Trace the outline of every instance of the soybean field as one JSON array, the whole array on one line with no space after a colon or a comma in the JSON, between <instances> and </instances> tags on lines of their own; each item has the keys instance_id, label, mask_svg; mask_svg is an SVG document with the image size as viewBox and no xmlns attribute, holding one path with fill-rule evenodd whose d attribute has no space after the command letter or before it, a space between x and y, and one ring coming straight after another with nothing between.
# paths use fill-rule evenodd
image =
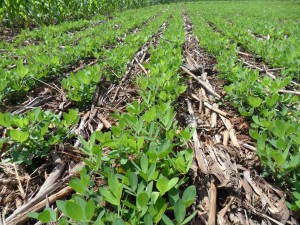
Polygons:
<instances>
[{"instance_id":1,"label":"soybean field","mask_svg":"<svg viewBox=\"0 0 300 225\"><path fill-rule=\"evenodd\" d=\"M195 1L191 2L141 1L66 1L15 1L5 0L0 6L0 74L0 225L27 224L133 225L236 224L299 224L300 210L300 1Z\"/></svg>"}]
</instances>

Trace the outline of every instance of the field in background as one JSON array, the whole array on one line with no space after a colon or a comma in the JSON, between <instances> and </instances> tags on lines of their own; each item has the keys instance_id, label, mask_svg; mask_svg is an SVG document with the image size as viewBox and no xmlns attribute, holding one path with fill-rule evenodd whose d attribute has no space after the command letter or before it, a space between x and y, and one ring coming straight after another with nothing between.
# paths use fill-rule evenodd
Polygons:
<instances>
[{"instance_id":1,"label":"field in background","mask_svg":"<svg viewBox=\"0 0 300 225\"><path fill-rule=\"evenodd\" d=\"M76 9L79 18L93 15L92 19L80 19L23 31L14 36L4 37L0 44L0 149L1 157L0 170L1 186L0 207L6 224L32 224L33 218L45 223L50 221L63 224L232 224L239 220L242 224L282 223L297 224L297 213L300 207L300 128L299 124L300 112L299 98L300 92L300 6L297 2L247 1L230 2L207 1L151 5L155 2L126 1L103 4L92 0L87 8L83 4L67 6L67 1L59 1L47 9L39 9L37 3L31 2L36 11L20 7L15 21L11 18L14 8L4 10L7 21L22 25L29 23L53 23L70 17ZM104 9L113 12L108 15L101 15L104 6L122 10ZM40 12L39 16L25 14L29 12ZM145 8L123 10L152 4ZM16 3L5 1L12 8Z\"/></svg>"},{"instance_id":2,"label":"field in background","mask_svg":"<svg viewBox=\"0 0 300 225\"><path fill-rule=\"evenodd\" d=\"M16 28L21 27L31 27L36 25L53 24L59 23L66 20L90 19L92 16L101 14L110 15L117 11L123 11L127 9L136 8L157 4L162 4L169 3L169 0L104 0L39 0L4 0L0 2L0 15L1 25L8 26Z\"/></svg>"}]
</instances>

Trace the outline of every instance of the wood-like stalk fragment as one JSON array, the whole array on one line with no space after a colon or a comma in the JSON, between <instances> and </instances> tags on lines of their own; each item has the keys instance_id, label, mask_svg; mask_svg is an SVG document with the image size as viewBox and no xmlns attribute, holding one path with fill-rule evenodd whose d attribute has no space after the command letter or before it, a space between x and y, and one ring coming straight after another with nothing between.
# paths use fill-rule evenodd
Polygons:
<instances>
[{"instance_id":1,"label":"wood-like stalk fragment","mask_svg":"<svg viewBox=\"0 0 300 225\"><path fill-rule=\"evenodd\" d=\"M208 173L207 168L208 166L205 160L205 158L204 153L203 153L201 144L198 137L197 130L195 129L194 133L193 134L194 147L196 160L201 171L205 174L207 174ZM197 127L197 124L194 118L195 118L194 112L190 101L188 100L186 100L187 102L189 114L192 116L193 120L191 124L189 125L193 128L195 128Z\"/></svg>"},{"instance_id":2,"label":"wood-like stalk fragment","mask_svg":"<svg viewBox=\"0 0 300 225\"><path fill-rule=\"evenodd\" d=\"M240 146L237 139L235 134L235 130L232 125L230 121L224 117L222 116L220 116L224 124L229 132L229 136L231 140L233 145L236 147L240 148Z\"/></svg>"},{"instance_id":3,"label":"wood-like stalk fragment","mask_svg":"<svg viewBox=\"0 0 300 225\"><path fill-rule=\"evenodd\" d=\"M203 81L196 76L187 69L185 67L181 66L181 67L183 70L185 72L191 76L197 81L211 94L215 97L219 99L222 97L214 91L214 90L209 87L209 85L207 85L207 83Z\"/></svg>"},{"instance_id":4,"label":"wood-like stalk fragment","mask_svg":"<svg viewBox=\"0 0 300 225\"><path fill-rule=\"evenodd\" d=\"M102 115L98 114L97 115L97 116L103 124L106 129L109 129L113 126L109 123L110 122L106 120Z\"/></svg>"},{"instance_id":5,"label":"wood-like stalk fragment","mask_svg":"<svg viewBox=\"0 0 300 225\"><path fill-rule=\"evenodd\" d=\"M26 215L29 211L28 210L40 202L48 195L52 194L71 178L78 175L79 173L80 168L84 165L83 163L79 163L70 171L70 175L69 175L47 187L44 191L37 196L36 196L26 203L19 208L14 211L5 221L7 225L13 225L18 224L14 222L12 223L18 215L26 213Z\"/></svg>"},{"instance_id":6,"label":"wood-like stalk fragment","mask_svg":"<svg viewBox=\"0 0 300 225\"><path fill-rule=\"evenodd\" d=\"M23 223L25 222L30 218L26 215L30 212L38 212L42 210L42 209L46 207L46 203L47 204L51 205L53 203L57 200L61 199L64 197L69 195L73 190L71 187L67 186L58 192L52 195L48 198L43 200L37 204L28 209L24 212L19 214L11 220L6 223L6 225L13 225Z\"/></svg>"},{"instance_id":7,"label":"wood-like stalk fragment","mask_svg":"<svg viewBox=\"0 0 300 225\"><path fill-rule=\"evenodd\" d=\"M205 107L225 117L227 117L229 114L209 104L208 102L204 101L203 103ZM191 94L191 97L200 102L201 100L199 97L193 94Z\"/></svg>"},{"instance_id":8,"label":"wood-like stalk fragment","mask_svg":"<svg viewBox=\"0 0 300 225\"><path fill-rule=\"evenodd\" d=\"M300 92L298 91L283 90L279 90L278 93L289 94L297 95L300 96Z\"/></svg>"},{"instance_id":9,"label":"wood-like stalk fragment","mask_svg":"<svg viewBox=\"0 0 300 225\"><path fill-rule=\"evenodd\" d=\"M213 111L211 115L211 126L212 128L216 127L217 123L217 116L216 112ZM219 106L217 104L213 104L213 108L217 108Z\"/></svg>"},{"instance_id":10,"label":"wood-like stalk fragment","mask_svg":"<svg viewBox=\"0 0 300 225\"><path fill-rule=\"evenodd\" d=\"M209 213L208 225L215 225L216 223L216 207L217 195L217 191L216 187L214 183L214 181L212 178L210 189L210 202L209 200L210 204Z\"/></svg>"},{"instance_id":11,"label":"wood-like stalk fragment","mask_svg":"<svg viewBox=\"0 0 300 225\"><path fill-rule=\"evenodd\" d=\"M139 62L137 58L136 57L134 58L139 67L141 68L146 75L148 75L148 72L143 65Z\"/></svg>"},{"instance_id":12,"label":"wood-like stalk fragment","mask_svg":"<svg viewBox=\"0 0 300 225\"><path fill-rule=\"evenodd\" d=\"M223 132L223 144L224 146L228 146L229 138L229 132L230 131L226 130Z\"/></svg>"},{"instance_id":13,"label":"wood-like stalk fragment","mask_svg":"<svg viewBox=\"0 0 300 225\"><path fill-rule=\"evenodd\" d=\"M85 124L87 119L89 118L90 112L87 112L82 119L80 123L79 127L75 133L79 136L79 135L83 135L84 129ZM76 142L74 145L75 148L78 148L80 146L80 142L78 138Z\"/></svg>"}]
</instances>

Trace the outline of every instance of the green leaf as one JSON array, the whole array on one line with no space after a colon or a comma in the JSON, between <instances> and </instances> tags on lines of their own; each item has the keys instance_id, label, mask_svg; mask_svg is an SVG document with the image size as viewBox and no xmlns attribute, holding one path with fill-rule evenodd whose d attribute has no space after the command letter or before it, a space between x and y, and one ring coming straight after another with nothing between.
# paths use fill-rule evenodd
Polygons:
<instances>
[{"instance_id":1,"label":"green leaf","mask_svg":"<svg viewBox=\"0 0 300 225\"><path fill-rule=\"evenodd\" d=\"M51 222L50 221L50 212L48 211L44 211L40 213L39 212L38 219L38 220L42 222L43 223Z\"/></svg>"},{"instance_id":2,"label":"green leaf","mask_svg":"<svg viewBox=\"0 0 300 225\"><path fill-rule=\"evenodd\" d=\"M163 195L172 188L176 185L179 179L180 178L176 177L170 180L165 177L162 177L157 181L156 186L159 191L160 191L161 195Z\"/></svg>"},{"instance_id":3,"label":"green leaf","mask_svg":"<svg viewBox=\"0 0 300 225\"><path fill-rule=\"evenodd\" d=\"M58 209L66 215L67 215L66 208L66 201L58 200L57 202L56 200L56 204L58 208Z\"/></svg>"},{"instance_id":4,"label":"green leaf","mask_svg":"<svg viewBox=\"0 0 300 225\"><path fill-rule=\"evenodd\" d=\"M167 225L174 225L174 224L169 218L169 217L164 214L163 214L161 218L162 218L163 222Z\"/></svg>"},{"instance_id":5,"label":"green leaf","mask_svg":"<svg viewBox=\"0 0 300 225\"><path fill-rule=\"evenodd\" d=\"M248 97L249 103L252 107L259 107L261 105L262 101L263 100L258 97L254 97L250 96Z\"/></svg>"},{"instance_id":6,"label":"green leaf","mask_svg":"<svg viewBox=\"0 0 300 225\"><path fill-rule=\"evenodd\" d=\"M50 215L50 220L51 222L55 222L57 218L57 215L55 211L51 208L45 208L45 210L49 211Z\"/></svg>"},{"instance_id":7,"label":"green leaf","mask_svg":"<svg viewBox=\"0 0 300 225\"><path fill-rule=\"evenodd\" d=\"M273 152L272 155L273 158L276 162L277 163L281 166L285 161L284 156L283 158L282 154L275 152Z\"/></svg>"},{"instance_id":8,"label":"green leaf","mask_svg":"<svg viewBox=\"0 0 300 225\"><path fill-rule=\"evenodd\" d=\"M186 213L186 209L184 203L180 198L179 201L178 199L174 206L174 212L175 218L177 222L177 223L181 224L183 221L185 217Z\"/></svg>"},{"instance_id":9,"label":"green leaf","mask_svg":"<svg viewBox=\"0 0 300 225\"><path fill-rule=\"evenodd\" d=\"M179 193L180 193L179 189L175 188L172 188L168 193L169 200L171 205L174 205L179 198Z\"/></svg>"},{"instance_id":10,"label":"green leaf","mask_svg":"<svg viewBox=\"0 0 300 225\"><path fill-rule=\"evenodd\" d=\"M198 212L196 209L195 211L182 222L182 225L187 224L189 221L190 223L190 219L191 221L193 217L195 217Z\"/></svg>"},{"instance_id":11,"label":"green leaf","mask_svg":"<svg viewBox=\"0 0 300 225\"><path fill-rule=\"evenodd\" d=\"M180 134L184 141L189 141L191 137L191 134L185 130L181 130L183 131L180 131Z\"/></svg>"},{"instance_id":12,"label":"green leaf","mask_svg":"<svg viewBox=\"0 0 300 225\"><path fill-rule=\"evenodd\" d=\"M168 190L168 186L169 180L167 178L163 177L162 177L157 181L156 186L157 188L161 194L162 195L164 195Z\"/></svg>"},{"instance_id":13,"label":"green leaf","mask_svg":"<svg viewBox=\"0 0 300 225\"><path fill-rule=\"evenodd\" d=\"M113 223L113 225L125 225L125 222L120 218L116 218Z\"/></svg>"},{"instance_id":14,"label":"green leaf","mask_svg":"<svg viewBox=\"0 0 300 225\"><path fill-rule=\"evenodd\" d=\"M9 113L5 113L5 114L0 113L0 126L6 127L7 128L11 126L11 115Z\"/></svg>"},{"instance_id":15,"label":"green leaf","mask_svg":"<svg viewBox=\"0 0 300 225\"><path fill-rule=\"evenodd\" d=\"M137 142L137 150L139 150L143 147L144 143L144 137L140 137Z\"/></svg>"},{"instance_id":16,"label":"green leaf","mask_svg":"<svg viewBox=\"0 0 300 225\"><path fill-rule=\"evenodd\" d=\"M196 187L194 186L189 186L184 192L182 196L182 200L184 203L185 207L188 207L194 203L196 195Z\"/></svg>"},{"instance_id":17,"label":"green leaf","mask_svg":"<svg viewBox=\"0 0 300 225\"><path fill-rule=\"evenodd\" d=\"M87 203L85 207L85 215L87 220L91 220L94 214L96 207L93 199L90 199Z\"/></svg>"},{"instance_id":18,"label":"green leaf","mask_svg":"<svg viewBox=\"0 0 300 225\"><path fill-rule=\"evenodd\" d=\"M169 190L175 186L179 180L179 178L177 177L173 178L168 182L168 190Z\"/></svg>"},{"instance_id":19,"label":"green leaf","mask_svg":"<svg viewBox=\"0 0 300 225\"><path fill-rule=\"evenodd\" d=\"M159 197L159 192L152 192L151 195L151 204L155 204L157 200Z\"/></svg>"},{"instance_id":20,"label":"green leaf","mask_svg":"<svg viewBox=\"0 0 300 225\"><path fill-rule=\"evenodd\" d=\"M147 173L148 169L148 159L147 155L143 154L141 158L141 168L144 173Z\"/></svg>"},{"instance_id":21,"label":"green leaf","mask_svg":"<svg viewBox=\"0 0 300 225\"><path fill-rule=\"evenodd\" d=\"M113 173L109 173L108 179L108 183L109 189L110 189L112 193L115 197L118 202L118 204L120 203L121 195L122 195L123 185L121 182L120 184L115 174Z\"/></svg>"},{"instance_id":22,"label":"green leaf","mask_svg":"<svg viewBox=\"0 0 300 225\"><path fill-rule=\"evenodd\" d=\"M101 195L103 196L105 200L114 205L119 206L120 202L117 200L115 196L104 187L100 187L99 192L100 190Z\"/></svg>"},{"instance_id":23,"label":"green leaf","mask_svg":"<svg viewBox=\"0 0 300 225\"><path fill-rule=\"evenodd\" d=\"M144 224L147 225L153 225L153 223L152 216L149 214L148 214L144 216Z\"/></svg>"},{"instance_id":24,"label":"green leaf","mask_svg":"<svg viewBox=\"0 0 300 225\"><path fill-rule=\"evenodd\" d=\"M18 142L25 142L29 137L29 133L27 131L23 132L18 130L13 129L15 130L10 130L9 132L9 136L14 140Z\"/></svg>"},{"instance_id":25,"label":"green leaf","mask_svg":"<svg viewBox=\"0 0 300 225\"><path fill-rule=\"evenodd\" d=\"M84 194L84 193L86 189L86 187L81 183L80 179L76 178L71 178L73 179L69 182L69 186L74 189L74 190L80 194Z\"/></svg>"},{"instance_id":26,"label":"green leaf","mask_svg":"<svg viewBox=\"0 0 300 225\"><path fill-rule=\"evenodd\" d=\"M271 107L275 106L278 100L279 96L280 95L276 93L274 94L270 97L266 98L266 102L269 107Z\"/></svg>"},{"instance_id":27,"label":"green leaf","mask_svg":"<svg viewBox=\"0 0 300 225\"><path fill-rule=\"evenodd\" d=\"M105 225L104 222L102 222L101 218L100 218L96 220L94 224L95 225Z\"/></svg>"},{"instance_id":28,"label":"green leaf","mask_svg":"<svg viewBox=\"0 0 300 225\"><path fill-rule=\"evenodd\" d=\"M34 212L31 212L27 213L27 216L31 218L37 219L38 220L39 213Z\"/></svg>"},{"instance_id":29,"label":"green leaf","mask_svg":"<svg viewBox=\"0 0 300 225\"><path fill-rule=\"evenodd\" d=\"M156 224L160 221L162 216L165 212L167 208L168 204L166 202L163 198L159 197L156 202L154 206L155 210L156 210L156 214L154 218L154 223Z\"/></svg>"},{"instance_id":30,"label":"green leaf","mask_svg":"<svg viewBox=\"0 0 300 225\"><path fill-rule=\"evenodd\" d=\"M131 172L129 176L129 183L133 191L136 191L138 182L138 178L136 174L133 172Z\"/></svg>"},{"instance_id":31,"label":"green leaf","mask_svg":"<svg viewBox=\"0 0 300 225\"><path fill-rule=\"evenodd\" d=\"M104 210L103 210L99 213L98 211L98 216L96 222L95 220L95 225L104 225L104 222L102 222L102 219L106 211Z\"/></svg>"},{"instance_id":32,"label":"green leaf","mask_svg":"<svg viewBox=\"0 0 300 225\"><path fill-rule=\"evenodd\" d=\"M257 146L259 150L263 150L264 149L266 145L265 146L265 141L262 137L259 137L258 141L257 139Z\"/></svg>"},{"instance_id":33,"label":"green leaf","mask_svg":"<svg viewBox=\"0 0 300 225\"><path fill-rule=\"evenodd\" d=\"M153 107L147 111L143 116L143 118L146 122L150 123L151 122L155 119L156 115L156 111L155 107Z\"/></svg>"},{"instance_id":34,"label":"green leaf","mask_svg":"<svg viewBox=\"0 0 300 225\"><path fill-rule=\"evenodd\" d=\"M260 136L258 132L256 130L250 129L249 132L250 135L253 139L258 140Z\"/></svg>"},{"instance_id":35,"label":"green leaf","mask_svg":"<svg viewBox=\"0 0 300 225\"><path fill-rule=\"evenodd\" d=\"M136 206L132 204L128 201L122 200L121 202L126 206L134 210L138 211L139 210Z\"/></svg>"},{"instance_id":36,"label":"green leaf","mask_svg":"<svg viewBox=\"0 0 300 225\"><path fill-rule=\"evenodd\" d=\"M143 208L148 204L149 198L148 194L145 192L143 192L139 194L137 198L137 205L140 207L138 208Z\"/></svg>"},{"instance_id":37,"label":"green leaf","mask_svg":"<svg viewBox=\"0 0 300 225\"><path fill-rule=\"evenodd\" d=\"M34 212L30 212L26 215L28 215L28 217L34 218L42 222L43 223L51 222L55 222L56 220L56 213L53 209L49 208L45 208L43 212L39 213Z\"/></svg>"},{"instance_id":38,"label":"green leaf","mask_svg":"<svg viewBox=\"0 0 300 225\"><path fill-rule=\"evenodd\" d=\"M80 221L83 220L83 211L81 207L77 204L73 202L69 201L68 201L65 206L66 211L67 215L67 216L76 221Z\"/></svg>"},{"instance_id":39,"label":"green leaf","mask_svg":"<svg viewBox=\"0 0 300 225\"><path fill-rule=\"evenodd\" d=\"M149 181L153 179L156 179L158 172L157 170L156 172L156 165L154 164L152 164L149 168L147 172L147 174L145 174L143 178L147 181Z\"/></svg>"}]
</instances>

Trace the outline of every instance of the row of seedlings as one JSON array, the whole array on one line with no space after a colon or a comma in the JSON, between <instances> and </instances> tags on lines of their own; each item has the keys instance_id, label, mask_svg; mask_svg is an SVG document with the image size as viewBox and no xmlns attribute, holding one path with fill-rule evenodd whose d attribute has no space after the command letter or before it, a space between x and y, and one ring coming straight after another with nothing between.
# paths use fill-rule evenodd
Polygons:
<instances>
[{"instance_id":1,"label":"row of seedlings","mask_svg":"<svg viewBox=\"0 0 300 225\"><path fill-rule=\"evenodd\" d=\"M102 25L101 29L96 33L80 40L78 44L74 45L72 43L69 45L61 46L59 39L52 42L44 46L39 45L35 46L28 46L27 48L16 50L16 54L21 58L17 59L10 59L4 55L1 59L3 60L6 65L14 64L13 68L9 69L4 66L0 70L1 77L0 88L0 98L3 99L18 91L19 93L26 92L34 87L38 83L37 79L44 79L56 75L61 71L68 68L69 64L73 64L82 59L91 58L98 58L105 45L116 43L120 37L137 27L142 25L157 13L156 9L147 12L141 11L135 14L129 14L126 18L113 20ZM118 26L114 23L118 20Z\"/></svg>"},{"instance_id":2,"label":"row of seedlings","mask_svg":"<svg viewBox=\"0 0 300 225\"><path fill-rule=\"evenodd\" d=\"M297 184L299 177L298 170L300 165L299 138L299 126L295 125L299 122L300 115L298 110L299 104L299 98L290 94L279 94L279 90L284 88L291 83L291 78L279 78L275 80L267 76L260 77L258 70L248 69L238 62L237 47L235 43L231 44L230 40L219 33L213 31L205 21L200 20L196 10L191 7L187 7L191 19L195 27L195 32L200 40L200 45L216 56L218 69L222 74L229 84L224 88L227 93L227 97L238 110L242 116L250 118L252 122L249 134L257 141L257 153L265 166L265 170L268 174L273 176L283 186L290 187L293 192L292 202L289 206L293 209L299 208L295 203L300 190Z\"/></svg>"}]
</instances>

